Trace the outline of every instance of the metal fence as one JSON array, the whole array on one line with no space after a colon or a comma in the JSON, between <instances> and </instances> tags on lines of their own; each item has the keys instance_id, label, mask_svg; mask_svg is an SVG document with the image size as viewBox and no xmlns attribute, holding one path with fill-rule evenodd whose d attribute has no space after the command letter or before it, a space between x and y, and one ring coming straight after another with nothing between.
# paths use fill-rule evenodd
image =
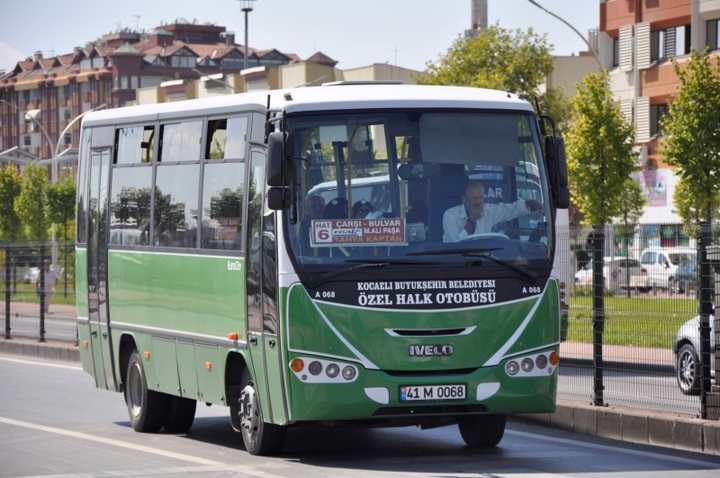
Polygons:
<instances>
[{"instance_id":1,"label":"metal fence","mask_svg":"<svg viewBox=\"0 0 720 478\"><path fill-rule=\"evenodd\" d=\"M50 242L33 242L17 244L0 244L0 288L4 302L4 321L3 334L6 339L17 337L35 338L40 341L51 340L76 341L75 294L74 286L75 256L74 243Z\"/></svg>"},{"instance_id":2,"label":"metal fence","mask_svg":"<svg viewBox=\"0 0 720 478\"><path fill-rule=\"evenodd\" d=\"M719 366L710 362L710 344L702 345L700 329L701 291L705 292L707 321L712 323L713 284L715 280L714 264L720 264L706 257L706 246L719 242L717 231L706 230L702 241L699 232L690 237L684 234L678 225L653 225L649 226L607 226L599 228L571 228L558 231L559 244L570 243L569 256L560 260L560 275L565 278L569 314L561 350L559 398L586 400L597 405L616 405L715 418L720 410L716 389L711 389L708 382L702 388L703 372Z\"/></svg>"}]
</instances>

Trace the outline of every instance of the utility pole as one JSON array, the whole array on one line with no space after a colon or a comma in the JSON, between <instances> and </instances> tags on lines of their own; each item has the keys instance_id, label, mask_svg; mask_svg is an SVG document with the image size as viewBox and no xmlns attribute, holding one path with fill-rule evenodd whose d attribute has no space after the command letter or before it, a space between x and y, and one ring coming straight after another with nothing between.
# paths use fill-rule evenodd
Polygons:
<instances>
[{"instance_id":1,"label":"utility pole","mask_svg":"<svg viewBox=\"0 0 720 478\"><path fill-rule=\"evenodd\" d=\"M248 39L248 21L249 13L253 11L253 5L256 0L239 0L241 4L241 10L244 14L244 54L243 69L248 69L248 56L249 52Z\"/></svg>"}]
</instances>

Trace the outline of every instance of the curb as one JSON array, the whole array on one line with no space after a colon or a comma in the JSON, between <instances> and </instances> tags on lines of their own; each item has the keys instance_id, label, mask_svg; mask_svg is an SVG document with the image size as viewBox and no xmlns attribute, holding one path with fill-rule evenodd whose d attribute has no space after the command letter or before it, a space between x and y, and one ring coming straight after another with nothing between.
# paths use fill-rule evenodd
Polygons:
<instances>
[{"instance_id":1,"label":"curb","mask_svg":"<svg viewBox=\"0 0 720 478\"><path fill-rule=\"evenodd\" d=\"M588 405L583 402L576 402L564 400L558 400L555 414L520 414L515 416L520 419L578 433L627 442L667 447L687 451L716 455L720 455L720 422L663 414L639 411L616 407L599 407Z\"/></svg>"},{"instance_id":2,"label":"curb","mask_svg":"<svg viewBox=\"0 0 720 478\"><path fill-rule=\"evenodd\" d=\"M72 362L80 362L79 352L76 346L68 342L53 341L39 342L36 340L21 338L5 339L0 337L0 353L34 357L52 360L58 360Z\"/></svg>"}]
</instances>

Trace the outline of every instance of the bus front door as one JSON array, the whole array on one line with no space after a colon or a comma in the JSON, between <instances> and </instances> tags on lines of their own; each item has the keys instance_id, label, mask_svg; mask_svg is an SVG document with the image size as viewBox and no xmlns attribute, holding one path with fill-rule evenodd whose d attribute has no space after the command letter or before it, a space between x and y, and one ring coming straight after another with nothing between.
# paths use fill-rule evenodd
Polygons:
<instances>
[{"instance_id":1,"label":"bus front door","mask_svg":"<svg viewBox=\"0 0 720 478\"><path fill-rule=\"evenodd\" d=\"M108 318L107 297L107 242L109 173L111 152L109 148L91 150L89 171L90 185L88 216L87 282L90 341L93 359L94 376L97 388L115 389Z\"/></svg>"},{"instance_id":2,"label":"bus front door","mask_svg":"<svg viewBox=\"0 0 720 478\"><path fill-rule=\"evenodd\" d=\"M253 152L251 162L248 211L246 259L247 313L248 320L247 327L248 345L253 366L254 376L261 399L261 408L264 420L276 424L283 424L287 422L287 411L283 386L280 335L278 330L277 277L277 258L275 220L275 213L265 207L264 195L265 175L265 162L264 153Z\"/></svg>"}]
</instances>

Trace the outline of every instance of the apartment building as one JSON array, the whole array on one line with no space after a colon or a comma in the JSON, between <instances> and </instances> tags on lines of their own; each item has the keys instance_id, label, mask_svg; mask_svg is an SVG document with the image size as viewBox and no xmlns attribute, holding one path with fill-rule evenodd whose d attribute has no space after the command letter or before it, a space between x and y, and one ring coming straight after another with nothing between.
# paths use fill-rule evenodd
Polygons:
<instances>
[{"instance_id":1,"label":"apartment building","mask_svg":"<svg viewBox=\"0 0 720 478\"><path fill-rule=\"evenodd\" d=\"M683 231L673 201L673 194L679 178L663 160L660 145L662 136L661 119L668 110L668 105L679 88L679 81L674 71L672 60L682 64L688 61L691 50L718 49L718 23L720 19L720 0L600 0L600 22L597 42L601 60L609 71L611 89L620 103L622 112L635 126L636 149L642 169L637 178L647 195L648 205L640 221L643 226L640 246L655 244L669 246L689 243Z\"/></svg>"},{"instance_id":2,"label":"apartment building","mask_svg":"<svg viewBox=\"0 0 720 478\"><path fill-rule=\"evenodd\" d=\"M246 48L236 43L234 35L221 25L191 23L181 19L169 24L163 24L147 34L126 29L108 34L70 53L48 57L37 51L33 56L17 63L14 69L0 76L0 153L15 148L28 157L49 158L59 138L61 146L76 148L79 141L79 127L62 133L69 122L82 113L102 105L120 106L136 102L138 88L156 86L168 81L177 81L209 75L239 73L244 67ZM302 61L297 55L272 49L263 50L247 48L248 68L271 68Z\"/></svg>"}]
</instances>

